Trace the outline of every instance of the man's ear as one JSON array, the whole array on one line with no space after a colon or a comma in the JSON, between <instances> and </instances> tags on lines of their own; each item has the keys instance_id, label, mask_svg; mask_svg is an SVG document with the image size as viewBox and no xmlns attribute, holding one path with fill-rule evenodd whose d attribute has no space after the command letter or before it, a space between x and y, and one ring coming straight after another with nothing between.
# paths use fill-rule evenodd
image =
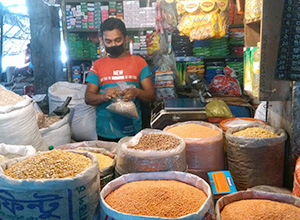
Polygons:
<instances>
[{"instance_id":1,"label":"man's ear","mask_svg":"<svg viewBox=\"0 0 300 220\"><path fill-rule=\"evenodd\" d=\"M126 35L125 40L126 45L128 42L128 35Z\"/></svg>"},{"instance_id":2,"label":"man's ear","mask_svg":"<svg viewBox=\"0 0 300 220\"><path fill-rule=\"evenodd\" d=\"M103 44L104 44L104 42L103 37L100 37L99 35L99 42Z\"/></svg>"}]
</instances>

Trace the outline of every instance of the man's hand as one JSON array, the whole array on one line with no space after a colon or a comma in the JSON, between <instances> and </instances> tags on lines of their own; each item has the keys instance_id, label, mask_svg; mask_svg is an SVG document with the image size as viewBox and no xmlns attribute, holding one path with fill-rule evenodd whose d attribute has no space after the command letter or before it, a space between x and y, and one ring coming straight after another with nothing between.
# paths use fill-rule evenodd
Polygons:
<instances>
[{"instance_id":1,"label":"man's hand","mask_svg":"<svg viewBox=\"0 0 300 220\"><path fill-rule=\"evenodd\" d=\"M112 88L108 88L105 93L105 100L103 101L108 101L114 98L114 99L118 98L118 97L120 94L116 88L110 87Z\"/></svg>"},{"instance_id":2,"label":"man's hand","mask_svg":"<svg viewBox=\"0 0 300 220\"><path fill-rule=\"evenodd\" d=\"M122 100L127 101L133 100L134 98L138 96L138 89L134 88L129 88L120 93L121 96L122 94Z\"/></svg>"}]
</instances>

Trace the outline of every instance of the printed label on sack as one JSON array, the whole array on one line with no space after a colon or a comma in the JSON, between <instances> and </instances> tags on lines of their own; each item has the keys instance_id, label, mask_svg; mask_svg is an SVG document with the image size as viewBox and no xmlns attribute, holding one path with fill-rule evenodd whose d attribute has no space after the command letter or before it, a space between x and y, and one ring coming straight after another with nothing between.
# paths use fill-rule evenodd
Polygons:
<instances>
[{"instance_id":1,"label":"printed label on sack","mask_svg":"<svg viewBox=\"0 0 300 220\"><path fill-rule=\"evenodd\" d=\"M215 0L203 0L202 2L201 0L200 6L202 10L206 12L210 12L215 6Z\"/></svg>"},{"instance_id":2,"label":"printed label on sack","mask_svg":"<svg viewBox=\"0 0 300 220\"><path fill-rule=\"evenodd\" d=\"M225 11L227 8L228 4L228 0L217 0L216 2L221 11Z\"/></svg>"}]
</instances>

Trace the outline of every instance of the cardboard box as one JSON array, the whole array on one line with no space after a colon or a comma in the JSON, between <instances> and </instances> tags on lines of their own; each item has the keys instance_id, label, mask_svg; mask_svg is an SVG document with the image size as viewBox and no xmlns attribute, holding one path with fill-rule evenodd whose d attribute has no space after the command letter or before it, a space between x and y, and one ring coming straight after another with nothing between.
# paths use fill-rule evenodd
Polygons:
<instances>
[{"instance_id":1,"label":"cardboard box","mask_svg":"<svg viewBox=\"0 0 300 220\"><path fill-rule=\"evenodd\" d=\"M207 172L209 179L215 201L219 199L221 197L228 194L232 193L237 192L236 188L230 173L228 170L223 170L219 171Z\"/></svg>"}]
</instances>

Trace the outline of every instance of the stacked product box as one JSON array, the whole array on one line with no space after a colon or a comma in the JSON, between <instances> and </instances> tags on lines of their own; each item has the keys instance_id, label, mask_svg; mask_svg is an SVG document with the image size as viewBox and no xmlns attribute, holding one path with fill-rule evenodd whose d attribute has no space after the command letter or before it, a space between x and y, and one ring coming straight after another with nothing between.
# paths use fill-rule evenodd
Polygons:
<instances>
[{"instance_id":1,"label":"stacked product box","mask_svg":"<svg viewBox=\"0 0 300 220\"><path fill-rule=\"evenodd\" d=\"M116 18L116 10L117 12L116 7L116 3L117 5L116 1L109 1L109 17L111 18L112 17Z\"/></svg>"},{"instance_id":2,"label":"stacked product box","mask_svg":"<svg viewBox=\"0 0 300 220\"><path fill-rule=\"evenodd\" d=\"M104 22L109 16L109 6L107 5L101 5L101 21Z\"/></svg>"},{"instance_id":3,"label":"stacked product box","mask_svg":"<svg viewBox=\"0 0 300 220\"><path fill-rule=\"evenodd\" d=\"M87 3L87 8L88 18L87 22L88 20L88 29L95 29L94 22L94 12L95 6L94 8L94 3Z\"/></svg>"},{"instance_id":4,"label":"stacked product box","mask_svg":"<svg viewBox=\"0 0 300 220\"><path fill-rule=\"evenodd\" d=\"M67 29L74 29L76 24L76 19L74 13L76 13L76 9L70 5L66 5L66 19Z\"/></svg>"},{"instance_id":5,"label":"stacked product box","mask_svg":"<svg viewBox=\"0 0 300 220\"><path fill-rule=\"evenodd\" d=\"M80 3L81 11L81 29L88 29L88 17L87 4L86 2L82 2Z\"/></svg>"},{"instance_id":6,"label":"stacked product box","mask_svg":"<svg viewBox=\"0 0 300 220\"><path fill-rule=\"evenodd\" d=\"M118 18L122 20L124 20L123 6L123 2L117 2L116 5L116 18Z\"/></svg>"},{"instance_id":7,"label":"stacked product box","mask_svg":"<svg viewBox=\"0 0 300 220\"><path fill-rule=\"evenodd\" d=\"M133 54L135 55L139 55L140 53L140 37L138 36L133 36Z\"/></svg>"},{"instance_id":8,"label":"stacked product box","mask_svg":"<svg viewBox=\"0 0 300 220\"><path fill-rule=\"evenodd\" d=\"M138 16L132 16L135 15L139 15L139 10L140 8L139 1L133 0L135 1L123 1L124 23L125 22L126 27L131 28L136 28L140 26L140 17Z\"/></svg>"},{"instance_id":9,"label":"stacked product box","mask_svg":"<svg viewBox=\"0 0 300 220\"><path fill-rule=\"evenodd\" d=\"M95 2L94 5L95 8L94 13L94 23L95 29L99 29L101 24L101 2Z\"/></svg>"},{"instance_id":10,"label":"stacked product box","mask_svg":"<svg viewBox=\"0 0 300 220\"><path fill-rule=\"evenodd\" d=\"M72 69L72 79L73 83L80 83L81 81L81 70L80 66L73 66Z\"/></svg>"},{"instance_id":11,"label":"stacked product box","mask_svg":"<svg viewBox=\"0 0 300 220\"><path fill-rule=\"evenodd\" d=\"M140 34L140 55L147 55L147 47L146 38L146 34L142 34L141 36Z\"/></svg>"},{"instance_id":12,"label":"stacked product box","mask_svg":"<svg viewBox=\"0 0 300 220\"><path fill-rule=\"evenodd\" d=\"M155 25L155 8L153 7L141 7L139 10L139 17L140 27L154 27Z\"/></svg>"}]
</instances>

